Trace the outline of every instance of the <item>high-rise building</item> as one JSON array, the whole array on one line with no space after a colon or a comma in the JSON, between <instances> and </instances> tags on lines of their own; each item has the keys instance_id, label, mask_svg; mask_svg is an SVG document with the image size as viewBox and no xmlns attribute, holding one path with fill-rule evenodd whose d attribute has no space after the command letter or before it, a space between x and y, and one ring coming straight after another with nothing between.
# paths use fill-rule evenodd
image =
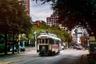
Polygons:
<instances>
[{"instance_id":1,"label":"high-rise building","mask_svg":"<svg viewBox=\"0 0 96 64\"><path fill-rule=\"evenodd\" d=\"M58 12L54 12L50 17L47 17L46 21L47 19L47 23L49 26L56 25L54 26L58 25L58 22L57 22L59 18L58 16Z\"/></svg>"},{"instance_id":2,"label":"high-rise building","mask_svg":"<svg viewBox=\"0 0 96 64\"><path fill-rule=\"evenodd\" d=\"M30 0L25 0L26 4L25 6L27 14L28 15L30 15Z\"/></svg>"},{"instance_id":3,"label":"high-rise building","mask_svg":"<svg viewBox=\"0 0 96 64\"><path fill-rule=\"evenodd\" d=\"M18 0L19 2L19 4L21 4L25 6L25 10L28 16L30 16L30 0Z\"/></svg>"}]
</instances>

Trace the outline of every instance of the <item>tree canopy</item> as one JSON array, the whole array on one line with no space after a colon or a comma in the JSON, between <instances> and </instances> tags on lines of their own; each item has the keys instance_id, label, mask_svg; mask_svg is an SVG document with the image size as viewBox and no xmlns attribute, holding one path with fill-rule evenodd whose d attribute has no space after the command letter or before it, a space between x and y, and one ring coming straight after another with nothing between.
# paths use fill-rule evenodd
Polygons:
<instances>
[{"instance_id":1,"label":"tree canopy","mask_svg":"<svg viewBox=\"0 0 96 64\"><path fill-rule=\"evenodd\" d=\"M95 29L96 25L96 21L95 23L96 19L95 16L96 18L96 0L39 0L43 2L42 3L48 2L52 1L53 2L52 6L54 11L58 11L59 15L58 13L59 17L59 21L57 21L63 24L63 25L68 27L70 29L79 23L81 23L82 26L86 27L89 32L93 32L96 33L96 27ZM39 2L36 0L35 0L35 1Z\"/></svg>"},{"instance_id":2,"label":"tree canopy","mask_svg":"<svg viewBox=\"0 0 96 64\"><path fill-rule=\"evenodd\" d=\"M27 30L28 32L28 29L31 25L29 15L28 17L25 11L24 12L25 9L23 5L20 5L19 1L17 0L0 0L0 32L3 33L13 32L16 33L20 32L21 34L23 32L24 34Z\"/></svg>"},{"instance_id":3,"label":"tree canopy","mask_svg":"<svg viewBox=\"0 0 96 64\"><path fill-rule=\"evenodd\" d=\"M34 38L34 32L36 32L37 37L40 33L45 32L54 33L55 34L64 41L69 42L69 39L71 42L71 37L69 33L68 32L64 30L59 28L58 26L54 26L50 27L51 26L46 25L46 23L42 23L38 26L35 24L33 24L31 30L29 34L29 38L31 39Z\"/></svg>"}]
</instances>

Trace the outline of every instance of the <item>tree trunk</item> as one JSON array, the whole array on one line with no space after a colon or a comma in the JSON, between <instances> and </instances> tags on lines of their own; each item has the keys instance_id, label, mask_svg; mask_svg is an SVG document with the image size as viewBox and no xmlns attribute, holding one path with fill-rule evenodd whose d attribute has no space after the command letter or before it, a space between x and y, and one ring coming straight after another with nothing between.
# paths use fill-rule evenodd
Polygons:
<instances>
[{"instance_id":1,"label":"tree trunk","mask_svg":"<svg viewBox=\"0 0 96 64\"><path fill-rule=\"evenodd\" d=\"M12 54L14 54L14 46L15 42L14 38L14 34L13 32L13 37L12 48Z\"/></svg>"},{"instance_id":2,"label":"tree trunk","mask_svg":"<svg viewBox=\"0 0 96 64\"><path fill-rule=\"evenodd\" d=\"M18 54L20 52L19 47L20 40L18 40L16 39L17 51Z\"/></svg>"},{"instance_id":3,"label":"tree trunk","mask_svg":"<svg viewBox=\"0 0 96 64\"><path fill-rule=\"evenodd\" d=\"M4 52L6 56L7 53L7 33L5 33L5 49Z\"/></svg>"}]
</instances>

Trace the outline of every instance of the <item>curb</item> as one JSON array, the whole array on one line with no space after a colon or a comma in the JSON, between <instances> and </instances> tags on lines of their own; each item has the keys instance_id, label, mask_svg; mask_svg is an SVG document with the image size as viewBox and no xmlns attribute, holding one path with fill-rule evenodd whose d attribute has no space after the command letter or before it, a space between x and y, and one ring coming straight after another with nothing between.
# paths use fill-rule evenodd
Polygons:
<instances>
[{"instance_id":1,"label":"curb","mask_svg":"<svg viewBox=\"0 0 96 64\"><path fill-rule=\"evenodd\" d=\"M0 64L10 64L10 62L0 61Z\"/></svg>"},{"instance_id":2,"label":"curb","mask_svg":"<svg viewBox=\"0 0 96 64\"><path fill-rule=\"evenodd\" d=\"M80 63L83 64L88 64L88 60L87 55L82 55L80 59Z\"/></svg>"}]
</instances>

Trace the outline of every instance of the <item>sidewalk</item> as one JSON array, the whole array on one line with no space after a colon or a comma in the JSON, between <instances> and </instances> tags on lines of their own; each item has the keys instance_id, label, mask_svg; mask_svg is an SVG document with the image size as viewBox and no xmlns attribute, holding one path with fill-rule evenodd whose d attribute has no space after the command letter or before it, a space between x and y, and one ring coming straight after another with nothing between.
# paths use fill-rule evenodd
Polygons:
<instances>
[{"instance_id":1,"label":"sidewalk","mask_svg":"<svg viewBox=\"0 0 96 64\"><path fill-rule=\"evenodd\" d=\"M21 52L20 56L21 55L32 55L37 54L36 48L34 47L30 47L26 48L26 51L25 52Z\"/></svg>"},{"instance_id":2,"label":"sidewalk","mask_svg":"<svg viewBox=\"0 0 96 64\"><path fill-rule=\"evenodd\" d=\"M80 59L80 64L89 64L88 61L87 55L82 55Z\"/></svg>"},{"instance_id":3,"label":"sidewalk","mask_svg":"<svg viewBox=\"0 0 96 64\"><path fill-rule=\"evenodd\" d=\"M10 62L8 62L0 61L0 64L10 64Z\"/></svg>"},{"instance_id":4,"label":"sidewalk","mask_svg":"<svg viewBox=\"0 0 96 64\"><path fill-rule=\"evenodd\" d=\"M86 55L88 56L88 60L90 64L96 64L96 54L88 54L90 55Z\"/></svg>"},{"instance_id":5,"label":"sidewalk","mask_svg":"<svg viewBox=\"0 0 96 64\"><path fill-rule=\"evenodd\" d=\"M26 50L23 52L18 53L16 52L15 54L11 54L11 53L6 55L2 54L0 56L0 64L10 64L10 61L7 60L12 59L19 57L18 58L21 56L26 55L32 55L33 56L37 54L36 49L35 47L26 47Z\"/></svg>"},{"instance_id":6,"label":"sidewalk","mask_svg":"<svg viewBox=\"0 0 96 64\"><path fill-rule=\"evenodd\" d=\"M5 56L4 53L0 53L0 59L2 57L9 56L18 55L25 54L31 52L37 53L35 52L37 52L35 47L26 47L24 52L20 52L18 53L19 52L14 52L14 54L11 53L13 52L8 52L7 56L6 54Z\"/></svg>"}]
</instances>

